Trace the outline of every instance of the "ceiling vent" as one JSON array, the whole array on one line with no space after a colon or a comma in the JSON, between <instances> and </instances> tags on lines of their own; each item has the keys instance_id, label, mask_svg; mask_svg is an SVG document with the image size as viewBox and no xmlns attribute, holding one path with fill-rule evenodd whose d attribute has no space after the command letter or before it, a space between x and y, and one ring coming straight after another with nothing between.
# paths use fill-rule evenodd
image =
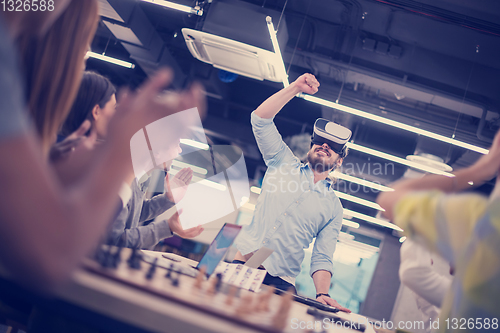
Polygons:
<instances>
[{"instance_id":1,"label":"ceiling vent","mask_svg":"<svg viewBox=\"0 0 500 333\"><path fill-rule=\"evenodd\" d=\"M183 28L182 32L188 48L192 55L196 58L206 63L212 64L214 67L241 75L259 80L267 80L277 82L282 82L282 78L278 70L281 59L273 52L233 40L193 29Z\"/></svg>"}]
</instances>

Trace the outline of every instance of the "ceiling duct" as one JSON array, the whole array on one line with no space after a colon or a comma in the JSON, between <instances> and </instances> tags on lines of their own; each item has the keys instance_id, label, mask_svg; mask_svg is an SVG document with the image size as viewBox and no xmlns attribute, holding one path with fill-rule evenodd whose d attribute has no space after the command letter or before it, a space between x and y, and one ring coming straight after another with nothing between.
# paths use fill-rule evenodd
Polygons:
<instances>
[{"instance_id":1,"label":"ceiling duct","mask_svg":"<svg viewBox=\"0 0 500 333\"><path fill-rule=\"evenodd\" d=\"M288 34L285 19L276 11L267 9L240 1L226 0L212 3L209 9L201 31L186 28L182 30L187 46L192 55L201 61L211 64L217 68L259 80L267 80L278 82L283 81L282 61L274 52L265 17L271 16L276 28L279 24L277 35L278 42L282 45L286 45Z\"/></svg>"},{"instance_id":2,"label":"ceiling duct","mask_svg":"<svg viewBox=\"0 0 500 333\"><path fill-rule=\"evenodd\" d=\"M187 46L193 56L201 61L211 64L216 68L248 77L259 80L265 79L276 82L281 82L283 78L279 70L280 67L279 58L272 52L233 40L215 35L183 27L182 32Z\"/></svg>"},{"instance_id":3,"label":"ceiling duct","mask_svg":"<svg viewBox=\"0 0 500 333\"><path fill-rule=\"evenodd\" d=\"M203 24L202 31L215 35L233 40L273 52L273 48L266 22L266 17L270 15L277 31L277 38L282 50L288 41L288 34L286 20L284 16L282 18L280 12L272 10L241 1L233 0L220 0L212 3Z\"/></svg>"},{"instance_id":4,"label":"ceiling duct","mask_svg":"<svg viewBox=\"0 0 500 333\"><path fill-rule=\"evenodd\" d=\"M107 27L120 42L137 64L149 75L155 71L159 66L166 65L173 69L174 73L174 80L172 84L173 88L179 88L183 86L186 80L186 76L172 56L163 40L149 20L138 2L133 0L101 0L101 7L107 9L104 13L103 19L110 18L114 20L120 18L119 22L114 22L105 20L104 22ZM106 1L108 5L104 4Z\"/></svg>"}]
</instances>

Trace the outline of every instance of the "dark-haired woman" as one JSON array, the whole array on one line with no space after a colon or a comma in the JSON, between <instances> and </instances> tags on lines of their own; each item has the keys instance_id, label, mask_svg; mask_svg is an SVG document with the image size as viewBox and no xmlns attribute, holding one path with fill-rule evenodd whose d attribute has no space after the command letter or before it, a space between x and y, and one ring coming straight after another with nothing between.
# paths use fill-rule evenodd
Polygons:
<instances>
[{"instance_id":1,"label":"dark-haired woman","mask_svg":"<svg viewBox=\"0 0 500 333\"><path fill-rule=\"evenodd\" d=\"M0 182L3 193L8 193L0 203L0 275L34 289L53 290L67 281L80 262L96 245L116 210L117 196L121 183L133 169L127 162L130 158L130 138L141 128L152 122L177 112L195 107L203 114L204 99L199 85L175 95L175 105L155 98L173 79L169 71L160 71L143 85L138 92L125 94L119 108L120 117L112 117L107 141L93 152L93 163L81 172L78 181L68 186L59 180L46 158L48 149L55 141L56 135L74 100L84 62L84 56L99 21L97 0L56 0L53 11L26 11L0 12L0 163ZM14 41L24 39L27 46L36 44L32 62L27 65L21 60L28 53L22 46L14 47ZM75 67L65 67L64 60L71 60ZM18 61L23 63L24 78L19 69ZM184 124L178 128L180 133L189 126ZM74 31L83 33L81 38L76 38ZM172 141L177 137L177 133L171 135Z\"/></svg>"},{"instance_id":2,"label":"dark-haired woman","mask_svg":"<svg viewBox=\"0 0 500 333\"><path fill-rule=\"evenodd\" d=\"M62 127L60 134L62 137L66 137L77 131L85 120L90 120L92 129L96 132L98 140L104 140L107 135L107 126L116 109L116 90L113 84L105 77L93 72L86 71L83 75L79 90L71 110Z\"/></svg>"},{"instance_id":3,"label":"dark-haired woman","mask_svg":"<svg viewBox=\"0 0 500 333\"><path fill-rule=\"evenodd\" d=\"M175 231L180 237L191 238L200 234L204 229L200 226L185 230L180 226L179 215L177 211L169 220L155 221L146 225L141 224L152 219L174 206L174 201L169 188L171 182L166 183L167 193L154 196L150 199L145 198L150 180L148 176L140 180L133 179L130 184L131 196L129 200L123 202L124 206L113 223L107 236L106 242L111 245L116 245L134 248L151 248L161 240L172 236ZM73 106L62 128L60 136L65 137L73 133L80 128L83 122L87 120L91 121L91 131L95 131L98 140L105 141L107 134L107 124L115 112L116 102L115 94L116 90L112 83L105 77L99 74L87 71L83 74L82 81ZM180 171L171 181L177 185L187 186L192 179L192 171L187 168Z\"/></svg>"}]
</instances>

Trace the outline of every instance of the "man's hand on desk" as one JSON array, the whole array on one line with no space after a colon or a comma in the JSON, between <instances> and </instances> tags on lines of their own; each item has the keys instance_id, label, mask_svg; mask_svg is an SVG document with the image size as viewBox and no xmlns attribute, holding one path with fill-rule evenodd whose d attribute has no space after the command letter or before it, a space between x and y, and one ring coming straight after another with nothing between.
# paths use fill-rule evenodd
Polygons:
<instances>
[{"instance_id":1,"label":"man's hand on desk","mask_svg":"<svg viewBox=\"0 0 500 333\"><path fill-rule=\"evenodd\" d=\"M182 212L182 210L179 210L181 211L177 211L173 216L169 218L168 223L171 231L174 233L174 232L178 235L183 238L192 238L197 236L202 233L204 229L200 224L199 226L184 230L180 222L179 216Z\"/></svg>"},{"instance_id":2,"label":"man's hand on desk","mask_svg":"<svg viewBox=\"0 0 500 333\"><path fill-rule=\"evenodd\" d=\"M349 313L352 311L339 305L339 303L328 295L328 291L330 287L330 283L332 275L331 271L321 270L316 270L312 275L313 280L317 291L316 300L326 305L332 306L342 311Z\"/></svg>"},{"instance_id":3,"label":"man's hand on desk","mask_svg":"<svg viewBox=\"0 0 500 333\"><path fill-rule=\"evenodd\" d=\"M337 301L333 299L328 296L324 295L321 295L317 297L316 300L326 305L329 305L334 307L342 311L349 313L351 313L351 310L341 306L340 305Z\"/></svg>"}]
</instances>

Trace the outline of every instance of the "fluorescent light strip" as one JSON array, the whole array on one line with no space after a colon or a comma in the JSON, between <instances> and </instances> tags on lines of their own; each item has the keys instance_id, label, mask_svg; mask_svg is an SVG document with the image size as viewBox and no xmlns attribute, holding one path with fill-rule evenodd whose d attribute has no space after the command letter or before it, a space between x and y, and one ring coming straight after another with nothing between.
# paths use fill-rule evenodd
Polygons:
<instances>
[{"instance_id":1,"label":"fluorescent light strip","mask_svg":"<svg viewBox=\"0 0 500 333\"><path fill-rule=\"evenodd\" d=\"M207 180L209 179L204 179L197 177L193 176L193 178L192 180L206 186L211 187L218 190L222 191L226 191L227 187L223 185L213 181Z\"/></svg>"},{"instance_id":2,"label":"fluorescent light strip","mask_svg":"<svg viewBox=\"0 0 500 333\"><path fill-rule=\"evenodd\" d=\"M359 223L354 222L344 219L342 220L342 224L347 226L349 227L356 228L356 229L360 227Z\"/></svg>"},{"instance_id":3,"label":"fluorescent light strip","mask_svg":"<svg viewBox=\"0 0 500 333\"><path fill-rule=\"evenodd\" d=\"M241 207L246 209L254 211L255 210L255 206L257 205L252 204L248 202L244 204Z\"/></svg>"},{"instance_id":4,"label":"fluorescent light strip","mask_svg":"<svg viewBox=\"0 0 500 333\"><path fill-rule=\"evenodd\" d=\"M196 166L183 162L177 160L173 160L172 163L173 166L180 168L189 168L194 172L200 174L205 175L207 174L207 170L203 168Z\"/></svg>"},{"instance_id":5,"label":"fluorescent light strip","mask_svg":"<svg viewBox=\"0 0 500 333\"><path fill-rule=\"evenodd\" d=\"M386 227L397 230L402 231L402 229L395 225L389 222L379 219L374 218L370 216L346 209L344 209L344 214L364 220L368 222ZM378 204L337 191L334 191L339 198L343 198L372 208L384 211ZM359 224L345 219L343 219L343 224L355 228L359 228ZM250 187L251 192L259 194L261 193L261 188L254 186Z\"/></svg>"},{"instance_id":6,"label":"fluorescent light strip","mask_svg":"<svg viewBox=\"0 0 500 333\"><path fill-rule=\"evenodd\" d=\"M196 148L200 149L207 150L209 149L209 145L204 143L199 142L194 140L188 139L180 139L180 143Z\"/></svg>"},{"instance_id":7,"label":"fluorescent light strip","mask_svg":"<svg viewBox=\"0 0 500 333\"><path fill-rule=\"evenodd\" d=\"M341 241L353 241L355 238L355 236L350 234L348 234L344 232L341 232L340 231L338 240Z\"/></svg>"},{"instance_id":8,"label":"fluorescent light strip","mask_svg":"<svg viewBox=\"0 0 500 333\"><path fill-rule=\"evenodd\" d=\"M340 104L310 95L301 93L296 96L311 102L332 108L361 117L411 132L460 147L475 151L482 154L487 154L490 150L470 144L441 135L399 122L392 120L350 107L345 106ZM282 63L284 68L283 58L282 58L275 32L271 17L269 15L266 19L269 31L275 52L280 57L280 63ZM289 86L288 77L286 77L286 82L282 81L285 87Z\"/></svg>"},{"instance_id":9,"label":"fluorescent light strip","mask_svg":"<svg viewBox=\"0 0 500 333\"><path fill-rule=\"evenodd\" d=\"M378 225L392 229L400 231L404 231L396 225L387 221L380 219L379 219L363 214L353 211L346 209L344 209L344 214L347 215L360 219L364 220L370 223Z\"/></svg>"},{"instance_id":10,"label":"fluorescent light strip","mask_svg":"<svg viewBox=\"0 0 500 333\"><path fill-rule=\"evenodd\" d=\"M421 135L437 140L474 151L483 154L487 154L489 150L460 141L441 135L415 127L379 116L353 108L349 107L330 101L309 95L304 94L300 94L300 97L308 101L329 107L371 120Z\"/></svg>"},{"instance_id":11,"label":"fluorescent light strip","mask_svg":"<svg viewBox=\"0 0 500 333\"><path fill-rule=\"evenodd\" d=\"M382 211L386 211L384 209L377 204L373 202L366 200L362 199L358 197L334 190L334 192L339 198L353 202L375 209ZM252 193L260 194L261 192L261 188L254 186L253 185L250 189Z\"/></svg>"},{"instance_id":12,"label":"fluorescent light strip","mask_svg":"<svg viewBox=\"0 0 500 333\"><path fill-rule=\"evenodd\" d=\"M226 186L210 180L201 178L194 176L193 175L192 182L194 182L199 183L206 186L211 187L218 190L222 191L226 191ZM171 169L170 168L169 174L174 175L180 171L181 170Z\"/></svg>"},{"instance_id":13,"label":"fluorescent light strip","mask_svg":"<svg viewBox=\"0 0 500 333\"><path fill-rule=\"evenodd\" d=\"M283 76L282 81L285 88L289 86L289 82L282 56L277 38L277 34L275 30L273 25L271 16L267 16L266 19L267 24L274 51L277 57L279 63L280 71L281 71Z\"/></svg>"},{"instance_id":14,"label":"fluorescent light strip","mask_svg":"<svg viewBox=\"0 0 500 333\"><path fill-rule=\"evenodd\" d=\"M374 202L369 201L358 197L334 190L334 192L339 198L353 202L362 205L381 211L385 211L386 210Z\"/></svg>"},{"instance_id":15,"label":"fluorescent light strip","mask_svg":"<svg viewBox=\"0 0 500 333\"><path fill-rule=\"evenodd\" d=\"M377 183L372 182L359 178L345 174L341 173L336 173L335 172L334 177L340 179L353 183L359 184L363 186L372 188L376 190L386 192L390 191L394 191L395 190L391 188ZM252 193L260 194L262 189L256 186L252 186L250 189Z\"/></svg>"},{"instance_id":16,"label":"fluorescent light strip","mask_svg":"<svg viewBox=\"0 0 500 333\"><path fill-rule=\"evenodd\" d=\"M87 57L90 57L104 61L121 66L128 68L135 68L135 64L121 60L114 58L90 51L86 51L88 52L86 53Z\"/></svg>"},{"instance_id":17,"label":"fluorescent light strip","mask_svg":"<svg viewBox=\"0 0 500 333\"><path fill-rule=\"evenodd\" d=\"M250 191L254 193L259 194L261 193L261 188L255 186L251 186Z\"/></svg>"},{"instance_id":18,"label":"fluorescent light strip","mask_svg":"<svg viewBox=\"0 0 500 333\"><path fill-rule=\"evenodd\" d=\"M333 176L336 178L342 179L349 182L359 184L363 186L372 188L376 190L385 192L390 191L394 191L394 189L387 187L383 185L372 182L366 180L341 173L337 173Z\"/></svg>"},{"instance_id":19,"label":"fluorescent light strip","mask_svg":"<svg viewBox=\"0 0 500 333\"><path fill-rule=\"evenodd\" d=\"M157 5L176 10L192 14L195 14L201 16L203 13L203 11L197 10L189 6L176 3L168 1L156 0L141 0L144 2L152 3Z\"/></svg>"},{"instance_id":20,"label":"fluorescent light strip","mask_svg":"<svg viewBox=\"0 0 500 333\"><path fill-rule=\"evenodd\" d=\"M249 198L244 196L244 197L241 198L240 206L242 206L247 203L249 202Z\"/></svg>"},{"instance_id":21,"label":"fluorescent light strip","mask_svg":"<svg viewBox=\"0 0 500 333\"><path fill-rule=\"evenodd\" d=\"M385 159L401 164L417 169L436 174L443 175L450 177L455 177L453 174L429 167L419 163L414 162L398 157L369 148L349 142L348 141L347 145L350 149L359 151L368 154Z\"/></svg>"}]
</instances>

